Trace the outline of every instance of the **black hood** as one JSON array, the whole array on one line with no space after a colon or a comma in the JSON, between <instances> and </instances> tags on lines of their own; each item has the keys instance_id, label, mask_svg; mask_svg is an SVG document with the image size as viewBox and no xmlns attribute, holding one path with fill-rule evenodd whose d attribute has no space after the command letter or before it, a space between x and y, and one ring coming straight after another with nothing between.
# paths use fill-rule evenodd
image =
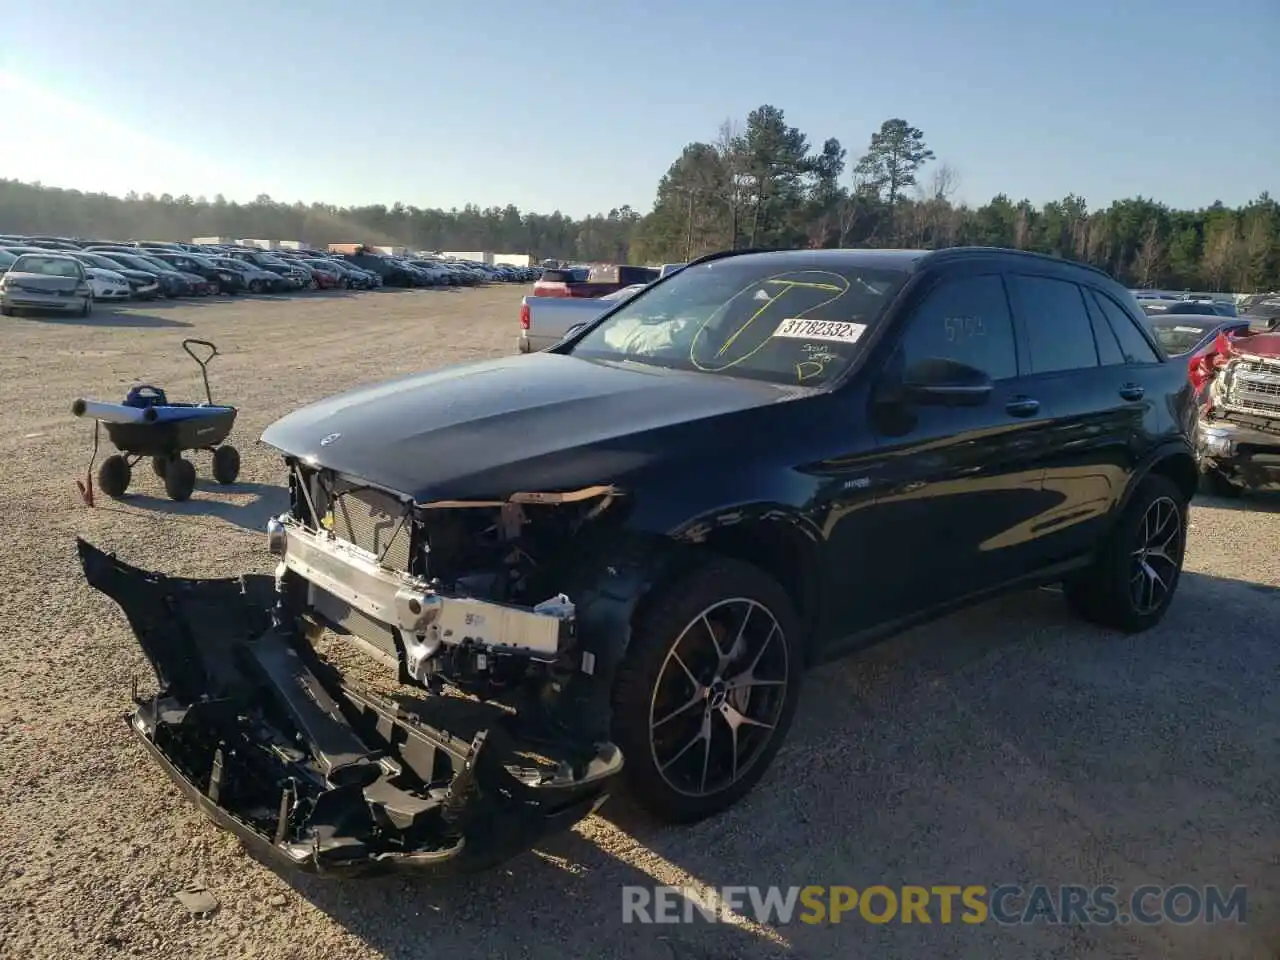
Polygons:
<instances>
[{"instance_id":1,"label":"black hood","mask_svg":"<svg viewBox=\"0 0 1280 960\"><path fill-rule=\"evenodd\" d=\"M811 392L719 375L683 372L639 365L618 366L545 352L478 362L415 375L337 395L297 410L267 427L261 440L287 454L423 501L501 498L520 491L553 491L623 481L626 475L665 457L709 453L707 446L720 441L741 445L742 438L726 425L707 422Z\"/></svg>"}]
</instances>

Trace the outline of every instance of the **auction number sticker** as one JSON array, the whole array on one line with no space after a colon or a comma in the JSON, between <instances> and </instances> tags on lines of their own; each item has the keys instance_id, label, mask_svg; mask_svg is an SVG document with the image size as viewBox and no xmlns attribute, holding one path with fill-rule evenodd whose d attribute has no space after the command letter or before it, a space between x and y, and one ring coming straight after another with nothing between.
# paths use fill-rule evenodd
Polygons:
<instances>
[{"instance_id":1,"label":"auction number sticker","mask_svg":"<svg viewBox=\"0 0 1280 960\"><path fill-rule=\"evenodd\" d=\"M827 341L845 343L856 343L866 330L866 325L852 322L815 320L803 318L790 318L782 320L771 336L775 337Z\"/></svg>"}]
</instances>

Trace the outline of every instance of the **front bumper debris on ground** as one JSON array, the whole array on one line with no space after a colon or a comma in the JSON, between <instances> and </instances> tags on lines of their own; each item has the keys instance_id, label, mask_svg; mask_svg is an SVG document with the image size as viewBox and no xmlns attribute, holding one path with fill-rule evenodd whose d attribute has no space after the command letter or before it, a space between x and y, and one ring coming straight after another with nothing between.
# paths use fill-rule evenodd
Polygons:
<instances>
[{"instance_id":1,"label":"front bumper debris on ground","mask_svg":"<svg viewBox=\"0 0 1280 960\"><path fill-rule=\"evenodd\" d=\"M274 580L260 575L215 579L185 579L140 570L78 539L79 558L88 583L120 605L161 684L153 697L136 699L127 724L165 772L195 804L264 859L317 874L350 874L405 869L444 875L484 870L573 825L600 806L623 763L616 745L536 739L522 734L518 717L494 707L452 696L401 697L389 702L353 687L316 656L296 627L278 609Z\"/></svg>"}]
</instances>

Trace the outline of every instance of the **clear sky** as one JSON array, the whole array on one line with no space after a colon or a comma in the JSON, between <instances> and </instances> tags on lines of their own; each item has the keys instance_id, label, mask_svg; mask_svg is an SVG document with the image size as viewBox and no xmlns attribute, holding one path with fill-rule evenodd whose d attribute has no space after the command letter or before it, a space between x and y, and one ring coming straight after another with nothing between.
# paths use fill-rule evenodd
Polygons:
<instances>
[{"instance_id":1,"label":"clear sky","mask_svg":"<svg viewBox=\"0 0 1280 960\"><path fill-rule=\"evenodd\" d=\"M143 192L354 203L401 201L420 206L517 204L521 209L581 215L624 204L648 211L658 179L688 141L713 139L720 121L772 102L817 145L835 135L856 159L881 121L896 115L923 129L929 146L960 175L960 199L979 204L998 192L1040 203L1075 191L1094 207L1137 193L1179 206L1246 202L1264 189L1280 194L1280 0L867 1L663 0L613 5L596 0L457 2L297 0L218 0L214 2L45 0L7 5L0 21L0 176L113 193Z\"/></svg>"}]
</instances>

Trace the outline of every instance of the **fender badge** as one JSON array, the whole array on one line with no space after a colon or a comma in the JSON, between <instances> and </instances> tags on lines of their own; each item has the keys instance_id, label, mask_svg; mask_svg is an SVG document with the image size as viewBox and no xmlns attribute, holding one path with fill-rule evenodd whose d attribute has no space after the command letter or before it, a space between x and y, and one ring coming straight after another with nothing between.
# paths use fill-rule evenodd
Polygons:
<instances>
[{"instance_id":1,"label":"fender badge","mask_svg":"<svg viewBox=\"0 0 1280 960\"><path fill-rule=\"evenodd\" d=\"M341 433L334 433L324 437L320 441L320 446L327 446L338 440L341 436Z\"/></svg>"}]
</instances>

